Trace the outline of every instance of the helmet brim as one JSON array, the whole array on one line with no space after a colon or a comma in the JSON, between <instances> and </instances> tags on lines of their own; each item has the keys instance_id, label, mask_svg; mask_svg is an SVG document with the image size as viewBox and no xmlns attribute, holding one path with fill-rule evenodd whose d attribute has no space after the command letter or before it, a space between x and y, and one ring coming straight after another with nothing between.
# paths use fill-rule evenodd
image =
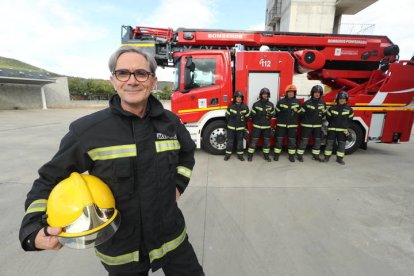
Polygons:
<instances>
[{"instance_id":1,"label":"helmet brim","mask_svg":"<svg viewBox=\"0 0 414 276\"><path fill-rule=\"evenodd\" d=\"M98 230L91 233L91 231L87 231L85 234L79 233L75 236L68 237L64 232L57 236L59 241L63 246L75 249L85 249L94 247L99 245L105 242L111 238L115 234L119 227L121 222L121 217L119 212L115 211L113 217L109 220Z\"/></svg>"}]
</instances>

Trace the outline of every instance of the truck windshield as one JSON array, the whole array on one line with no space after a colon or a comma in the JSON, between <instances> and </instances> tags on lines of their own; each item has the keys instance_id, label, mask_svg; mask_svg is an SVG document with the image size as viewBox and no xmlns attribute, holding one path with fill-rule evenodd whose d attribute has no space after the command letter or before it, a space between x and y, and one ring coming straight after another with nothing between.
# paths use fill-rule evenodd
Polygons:
<instances>
[{"instance_id":1,"label":"truck windshield","mask_svg":"<svg viewBox=\"0 0 414 276\"><path fill-rule=\"evenodd\" d=\"M195 88L199 87L203 87L210 86L215 84L215 78L216 60L213 58L193 58L193 61L195 65L195 69L192 76L193 80L193 84Z\"/></svg>"},{"instance_id":2,"label":"truck windshield","mask_svg":"<svg viewBox=\"0 0 414 276\"><path fill-rule=\"evenodd\" d=\"M216 81L216 59L212 58L199 58L195 57L197 58L192 58L192 62L194 63L194 69L190 73L191 82L189 89L204 87L214 85ZM180 91L180 86L181 66L182 59L181 58L175 62L174 77L174 91Z\"/></svg>"}]
</instances>

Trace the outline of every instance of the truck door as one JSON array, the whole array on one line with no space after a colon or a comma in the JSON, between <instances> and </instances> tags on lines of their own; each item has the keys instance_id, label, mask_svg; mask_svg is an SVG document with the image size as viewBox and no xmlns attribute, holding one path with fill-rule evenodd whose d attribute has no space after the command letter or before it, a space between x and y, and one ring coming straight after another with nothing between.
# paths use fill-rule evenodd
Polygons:
<instances>
[{"instance_id":1,"label":"truck door","mask_svg":"<svg viewBox=\"0 0 414 276\"><path fill-rule=\"evenodd\" d=\"M226 87L232 83L227 79L231 79L230 61L225 62L222 51L213 51L218 53L195 51L184 53L181 57L181 62L179 76L179 91L175 92L172 98L172 111L179 115L183 122L197 122L206 113L212 110L222 109L226 108L231 98L231 88Z\"/></svg>"},{"instance_id":2,"label":"truck door","mask_svg":"<svg viewBox=\"0 0 414 276\"><path fill-rule=\"evenodd\" d=\"M251 110L253 104L258 100L259 96L260 90L265 87L269 89L271 93L272 102L275 103L274 99L276 99L276 103L279 96L279 88L280 84L279 77L279 73L275 72L249 72L248 79L248 92L249 90L248 105Z\"/></svg>"},{"instance_id":3,"label":"truck door","mask_svg":"<svg viewBox=\"0 0 414 276\"><path fill-rule=\"evenodd\" d=\"M236 64L235 62L236 77L235 90L241 90L247 97L246 103L247 103L250 109L254 102L258 100L260 90L265 87L269 89L271 93L270 101L275 104L283 94L283 88L292 82L294 65L294 58L287 52L261 52L257 51L245 52L241 51L236 53Z\"/></svg>"}]
</instances>

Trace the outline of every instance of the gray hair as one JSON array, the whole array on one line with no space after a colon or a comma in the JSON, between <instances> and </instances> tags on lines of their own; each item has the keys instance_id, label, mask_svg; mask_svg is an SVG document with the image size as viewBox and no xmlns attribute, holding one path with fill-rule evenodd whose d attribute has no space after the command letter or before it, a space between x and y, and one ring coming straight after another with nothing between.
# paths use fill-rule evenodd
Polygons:
<instances>
[{"instance_id":1,"label":"gray hair","mask_svg":"<svg viewBox=\"0 0 414 276\"><path fill-rule=\"evenodd\" d=\"M128 46L123 46L119 48L118 48L111 56L108 63L109 69L112 74L115 70L116 64L119 57L121 55L128 52L136 53L142 56L147 60L149 64L150 72L155 74L157 68L157 64L155 58L151 55L143 51L136 47Z\"/></svg>"}]
</instances>

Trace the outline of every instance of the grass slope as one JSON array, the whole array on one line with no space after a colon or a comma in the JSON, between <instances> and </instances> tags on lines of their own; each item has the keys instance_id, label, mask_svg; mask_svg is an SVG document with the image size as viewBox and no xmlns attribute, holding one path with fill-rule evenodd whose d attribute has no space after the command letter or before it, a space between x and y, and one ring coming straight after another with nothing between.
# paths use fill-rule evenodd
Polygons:
<instances>
[{"instance_id":1,"label":"grass slope","mask_svg":"<svg viewBox=\"0 0 414 276\"><path fill-rule=\"evenodd\" d=\"M0 56L0 68L18 70L27 71L37 73L42 73L44 74L49 73L50 76L59 76L59 75L48 71L43 69L14 59L3 57Z\"/></svg>"}]
</instances>

